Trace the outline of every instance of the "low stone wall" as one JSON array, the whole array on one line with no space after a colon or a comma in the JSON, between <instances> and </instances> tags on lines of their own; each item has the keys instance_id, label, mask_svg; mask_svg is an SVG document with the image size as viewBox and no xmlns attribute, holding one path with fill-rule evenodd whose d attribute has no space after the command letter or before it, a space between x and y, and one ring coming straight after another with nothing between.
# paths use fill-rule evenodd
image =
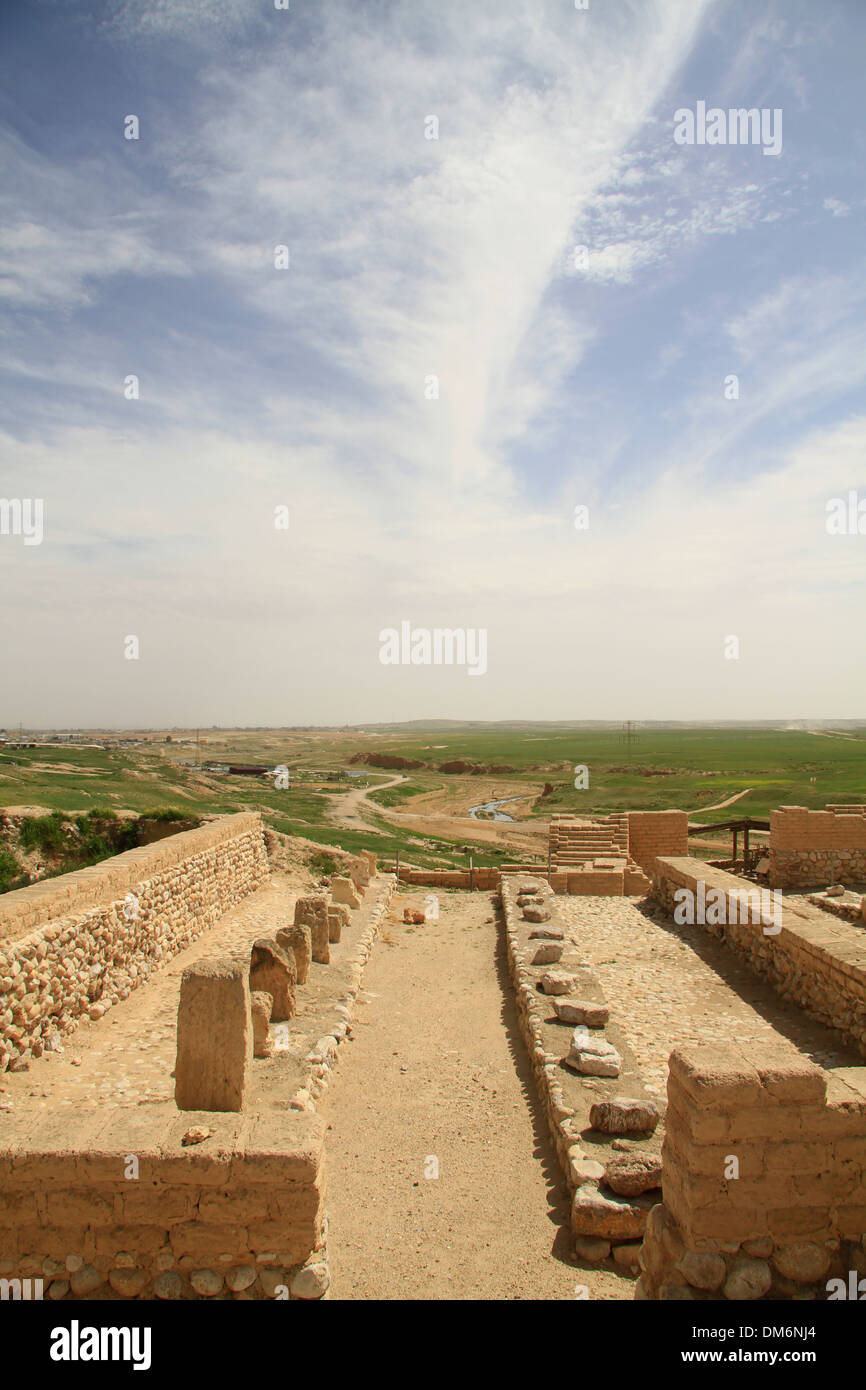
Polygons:
<instances>
[{"instance_id":1,"label":"low stone wall","mask_svg":"<svg viewBox=\"0 0 866 1390\"><path fill-rule=\"evenodd\" d=\"M866 883L866 808L828 808L824 811L814 811L799 807L783 807L770 813L770 885L783 888L816 887L833 883Z\"/></svg>"},{"instance_id":2,"label":"low stone wall","mask_svg":"<svg viewBox=\"0 0 866 1390\"><path fill-rule=\"evenodd\" d=\"M750 913L756 920L739 921L744 914L738 900L738 894L760 892L754 884L691 858L659 858L651 896L672 916L676 905L675 892L684 887L697 897L703 883L705 896L714 888L722 895L724 922L696 924L694 930L704 930L723 940L746 958L753 971L770 981L780 994L795 1001L820 1022L836 1029L866 1057L866 937L861 929L839 920L830 921L823 913L776 899L776 905L781 908L781 929L776 932L774 923L763 923L757 912Z\"/></svg>"},{"instance_id":3,"label":"low stone wall","mask_svg":"<svg viewBox=\"0 0 866 1390\"><path fill-rule=\"evenodd\" d=\"M348 980L346 992L329 1006L322 1035L304 1059L305 1079L288 1103L292 1109L313 1110L329 1084L333 1069L338 1065L340 1046L350 1031L356 998L361 986L364 971L383 922L388 914L398 884L394 875L384 874L371 880L368 892L373 896L368 910L366 902L360 912L364 926L347 966Z\"/></svg>"},{"instance_id":4,"label":"low stone wall","mask_svg":"<svg viewBox=\"0 0 866 1390\"><path fill-rule=\"evenodd\" d=\"M472 870L461 870L441 871L400 869L399 882L415 885L469 890L470 889L489 891L498 887L501 872L496 867L479 867Z\"/></svg>"},{"instance_id":5,"label":"low stone wall","mask_svg":"<svg viewBox=\"0 0 866 1390\"><path fill-rule=\"evenodd\" d=\"M659 1111L647 1095L629 1043L609 1014L600 983L570 937L555 899L541 878L503 877L501 892L508 965L515 992L519 1025L531 1059L534 1078L560 1164L572 1195L571 1228L579 1258L594 1265L611 1257L625 1270L636 1273L639 1246L651 1208L660 1198L661 1177ZM579 1000L580 1015L591 1022L582 1032L618 1051L620 1064L617 1076L580 1075L565 1064L578 1019L568 1023L557 1016L556 1005ZM538 925L524 918L517 897L522 883L535 882L548 918ZM627 1196L607 1184L613 1167L628 1160L634 1166L632 1191ZM564 974L569 994L542 992L544 977L550 972ZM554 964L535 960L540 948L560 945L554 933L561 932L561 956ZM629 1111L629 1121L617 1124L613 1110ZM550 933L549 939L530 933L541 930ZM610 1110L603 1122L598 1108Z\"/></svg>"},{"instance_id":6,"label":"low stone wall","mask_svg":"<svg viewBox=\"0 0 866 1390\"><path fill-rule=\"evenodd\" d=\"M849 922L866 926L866 897L859 893L846 892L841 895L830 894L825 892L808 895L808 900L822 910Z\"/></svg>"},{"instance_id":7,"label":"low stone wall","mask_svg":"<svg viewBox=\"0 0 866 1390\"><path fill-rule=\"evenodd\" d=\"M291 1112L248 1115L144 1109L136 1110L64 1110L61 1116L37 1112L5 1119L0 1144L0 1277L42 1277L49 1298L111 1297L178 1299L221 1297L319 1298L326 1283L323 1155L324 1121L318 1116ZM207 1138L185 1147L183 1137L198 1126Z\"/></svg>"},{"instance_id":8,"label":"low stone wall","mask_svg":"<svg viewBox=\"0 0 866 1390\"><path fill-rule=\"evenodd\" d=\"M565 871L566 881L566 891L569 895L580 896L623 896L624 886L624 870L572 870Z\"/></svg>"},{"instance_id":9,"label":"low stone wall","mask_svg":"<svg viewBox=\"0 0 866 1390\"><path fill-rule=\"evenodd\" d=\"M731 1047L703 1047L677 1050L671 1054L663 1161L663 1203L651 1212L640 1256L642 1273L636 1289L637 1298L741 1300L844 1297L852 1270L858 1279L866 1270L863 1241L866 1230L866 1068L848 1068L827 1074L789 1049L762 1048L747 1052Z\"/></svg>"},{"instance_id":10,"label":"low stone wall","mask_svg":"<svg viewBox=\"0 0 866 1390\"><path fill-rule=\"evenodd\" d=\"M97 1018L203 933L233 906L268 880L269 872L260 816L245 813L220 818L203 826L122 854L91 868L0 896L0 914L6 939L0 941L0 1073L50 1049L85 1016ZM24 926L40 923L24 935Z\"/></svg>"}]
</instances>

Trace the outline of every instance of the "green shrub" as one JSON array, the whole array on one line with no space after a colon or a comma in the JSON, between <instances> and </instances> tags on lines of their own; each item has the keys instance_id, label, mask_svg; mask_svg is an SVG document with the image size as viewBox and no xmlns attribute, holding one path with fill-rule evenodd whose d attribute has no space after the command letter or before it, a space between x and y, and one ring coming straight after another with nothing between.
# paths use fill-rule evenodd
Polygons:
<instances>
[{"instance_id":1,"label":"green shrub","mask_svg":"<svg viewBox=\"0 0 866 1390\"><path fill-rule=\"evenodd\" d=\"M25 885L28 881L14 855L6 846L0 846L0 894Z\"/></svg>"},{"instance_id":2,"label":"green shrub","mask_svg":"<svg viewBox=\"0 0 866 1390\"><path fill-rule=\"evenodd\" d=\"M22 847L27 851L38 849L43 853L48 855L60 853L63 849L66 842L62 827L66 818L62 812L53 812L46 816L40 817L25 817L20 821L19 836Z\"/></svg>"},{"instance_id":3,"label":"green shrub","mask_svg":"<svg viewBox=\"0 0 866 1390\"><path fill-rule=\"evenodd\" d=\"M339 873L339 866L333 857L325 853L318 853L309 860L310 868L321 875L331 875Z\"/></svg>"}]
</instances>

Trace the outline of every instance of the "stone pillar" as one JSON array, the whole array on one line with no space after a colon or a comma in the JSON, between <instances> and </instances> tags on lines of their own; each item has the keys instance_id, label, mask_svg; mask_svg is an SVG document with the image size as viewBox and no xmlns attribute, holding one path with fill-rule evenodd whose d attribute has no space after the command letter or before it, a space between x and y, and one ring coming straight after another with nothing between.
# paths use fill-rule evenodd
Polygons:
<instances>
[{"instance_id":1,"label":"stone pillar","mask_svg":"<svg viewBox=\"0 0 866 1390\"><path fill-rule=\"evenodd\" d=\"M262 938L253 942L250 965L250 988L254 991L264 991L272 996L273 1004L271 1017L274 1022L288 1021L295 1014L295 996L296 974L294 956L289 956L276 941Z\"/></svg>"},{"instance_id":2,"label":"stone pillar","mask_svg":"<svg viewBox=\"0 0 866 1390\"><path fill-rule=\"evenodd\" d=\"M302 924L309 927L311 935L311 953L313 961L326 964L330 963L328 912L328 899L323 895L312 895L297 899L295 907L295 924Z\"/></svg>"},{"instance_id":3,"label":"stone pillar","mask_svg":"<svg viewBox=\"0 0 866 1390\"><path fill-rule=\"evenodd\" d=\"M295 923L292 927L280 929L276 934L276 942L284 951L292 953L295 960L297 984L301 985L306 983L308 978L311 959L311 934L309 926L302 923Z\"/></svg>"},{"instance_id":4,"label":"stone pillar","mask_svg":"<svg viewBox=\"0 0 866 1390\"><path fill-rule=\"evenodd\" d=\"M269 1026L273 1005L273 999L269 992L262 991L253 991L251 998L251 1006L254 1040L254 1057L263 1058L272 1057L274 1050L273 1042L270 1037Z\"/></svg>"},{"instance_id":5,"label":"stone pillar","mask_svg":"<svg viewBox=\"0 0 866 1390\"><path fill-rule=\"evenodd\" d=\"M327 910L329 937L329 941L335 943L341 941L342 928L349 925L351 919L348 907L343 904L329 904Z\"/></svg>"},{"instance_id":6,"label":"stone pillar","mask_svg":"<svg viewBox=\"0 0 866 1390\"><path fill-rule=\"evenodd\" d=\"M369 882L370 875L369 871L369 867L366 861L362 859L353 859L350 864L349 875L352 882L358 895L362 896Z\"/></svg>"},{"instance_id":7,"label":"stone pillar","mask_svg":"<svg viewBox=\"0 0 866 1390\"><path fill-rule=\"evenodd\" d=\"M360 905L360 898L350 877L335 876L331 881L331 894L336 903L346 904L352 909L357 909Z\"/></svg>"},{"instance_id":8,"label":"stone pillar","mask_svg":"<svg viewBox=\"0 0 866 1390\"><path fill-rule=\"evenodd\" d=\"M177 1055L175 1073L175 1099L179 1110L241 1111L248 1098L253 1049L250 991L245 964L224 958L202 959L187 967L182 974L177 1026Z\"/></svg>"}]
</instances>

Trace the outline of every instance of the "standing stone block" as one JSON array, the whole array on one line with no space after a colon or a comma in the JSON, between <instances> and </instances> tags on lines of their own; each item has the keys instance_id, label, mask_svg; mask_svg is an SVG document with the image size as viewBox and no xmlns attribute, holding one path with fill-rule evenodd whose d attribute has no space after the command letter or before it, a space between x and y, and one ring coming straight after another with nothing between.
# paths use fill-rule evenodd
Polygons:
<instances>
[{"instance_id":1,"label":"standing stone block","mask_svg":"<svg viewBox=\"0 0 866 1390\"><path fill-rule=\"evenodd\" d=\"M327 964L330 960L329 944L328 899L323 895L314 895L297 899L295 907L295 922L309 926L311 937L311 957L313 961Z\"/></svg>"},{"instance_id":2,"label":"standing stone block","mask_svg":"<svg viewBox=\"0 0 866 1390\"><path fill-rule=\"evenodd\" d=\"M292 927L281 929L276 933L277 944L288 954L293 955L295 962L297 984L301 985L306 983L308 978L311 959L311 934L309 926L302 923L295 923Z\"/></svg>"},{"instance_id":3,"label":"standing stone block","mask_svg":"<svg viewBox=\"0 0 866 1390\"><path fill-rule=\"evenodd\" d=\"M350 924L351 919L348 907L343 904L329 904L327 910L329 937L331 943L341 941L342 928Z\"/></svg>"},{"instance_id":4,"label":"standing stone block","mask_svg":"<svg viewBox=\"0 0 866 1390\"><path fill-rule=\"evenodd\" d=\"M358 895L362 896L369 882L369 873L367 864L362 860L356 859L351 862L349 870L349 875Z\"/></svg>"},{"instance_id":5,"label":"standing stone block","mask_svg":"<svg viewBox=\"0 0 866 1390\"><path fill-rule=\"evenodd\" d=\"M373 878L377 876L378 871L376 854L368 850L361 850L358 857L366 863L369 877Z\"/></svg>"},{"instance_id":6,"label":"standing stone block","mask_svg":"<svg viewBox=\"0 0 866 1390\"><path fill-rule=\"evenodd\" d=\"M273 1005L273 999L270 993L256 990L251 994L251 1008L255 1057L272 1057L274 1050L274 1046L269 1031L269 1026Z\"/></svg>"},{"instance_id":7,"label":"standing stone block","mask_svg":"<svg viewBox=\"0 0 866 1390\"><path fill-rule=\"evenodd\" d=\"M265 938L260 938L253 943L250 964L250 990L267 992L273 997L272 1020L277 1022L289 1020L295 1013L295 995L296 977L294 961L276 942Z\"/></svg>"},{"instance_id":8,"label":"standing stone block","mask_svg":"<svg viewBox=\"0 0 866 1390\"><path fill-rule=\"evenodd\" d=\"M360 899L350 878L337 876L332 878L330 887L332 896L335 902L344 904L353 909L357 909L360 905Z\"/></svg>"},{"instance_id":9,"label":"standing stone block","mask_svg":"<svg viewBox=\"0 0 866 1390\"><path fill-rule=\"evenodd\" d=\"M182 975L177 1025L177 1055L175 1073L175 1100L179 1110L241 1111L249 1095L253 1045L250 993L247 972L243 963L221 958L199 960L185 969Z\"/></svg>"},{"instance_id":10,"label":"standing stone block","mask_svg":"<svg viewBox=\"0 0 866 1390\"><path fill-rule=\"evenodd\" d=\"M311 944L312 960L318 963L326 964L330 963L329 936L329 920L326 912L324 921L317 921L311 928Z\"/></svg>"}]
</instances>

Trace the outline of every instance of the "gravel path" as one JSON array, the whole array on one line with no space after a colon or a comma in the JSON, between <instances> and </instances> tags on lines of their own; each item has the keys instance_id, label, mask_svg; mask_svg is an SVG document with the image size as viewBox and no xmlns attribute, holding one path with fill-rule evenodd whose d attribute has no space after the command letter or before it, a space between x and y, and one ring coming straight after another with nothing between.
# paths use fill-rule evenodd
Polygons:
<instances>
[{"instance_id":1,"label":"gravel path","mask_svg":"<svg viewBox=\"0 0 866 1390\"><path fill-rule=\"evenodd\" d=\"M329 1124L327 1151L331 1296L340 1299L433 1300L511 1300L574 1299L576 1284L587 1285L591 1298L632 1299L633 1282L610 1271L589 1271L571 1264L567 1193L536 1098L525 1047L519 1033L501 936L488 895L439 892L440 920L413 928L392 919L375 946L357 1003L352 1038L341 1047L341 1059L320 1110ZM392 918L400 918L407 898L397 897Z\"/></svg>"},{"instance_id":2,"label":"gravel path","mask_svg":"<svg viewBox=\"0 0 866 1390\"><path fill-rule=\"evenodd\" d=\"M729 1041L746 1046L768 1040L785 1041L822 1067L862 1065L862 1058L843 1044L838 1034L810 1019L800 1008L783 1000L727 946L698 927L674 924L672 920L648 918L629 898L560 898L574 940L595 970L616 1019L630 1041L649 1089L665 1097L669 1054L676 1046Z\"/></svg>"}]
</instances>

